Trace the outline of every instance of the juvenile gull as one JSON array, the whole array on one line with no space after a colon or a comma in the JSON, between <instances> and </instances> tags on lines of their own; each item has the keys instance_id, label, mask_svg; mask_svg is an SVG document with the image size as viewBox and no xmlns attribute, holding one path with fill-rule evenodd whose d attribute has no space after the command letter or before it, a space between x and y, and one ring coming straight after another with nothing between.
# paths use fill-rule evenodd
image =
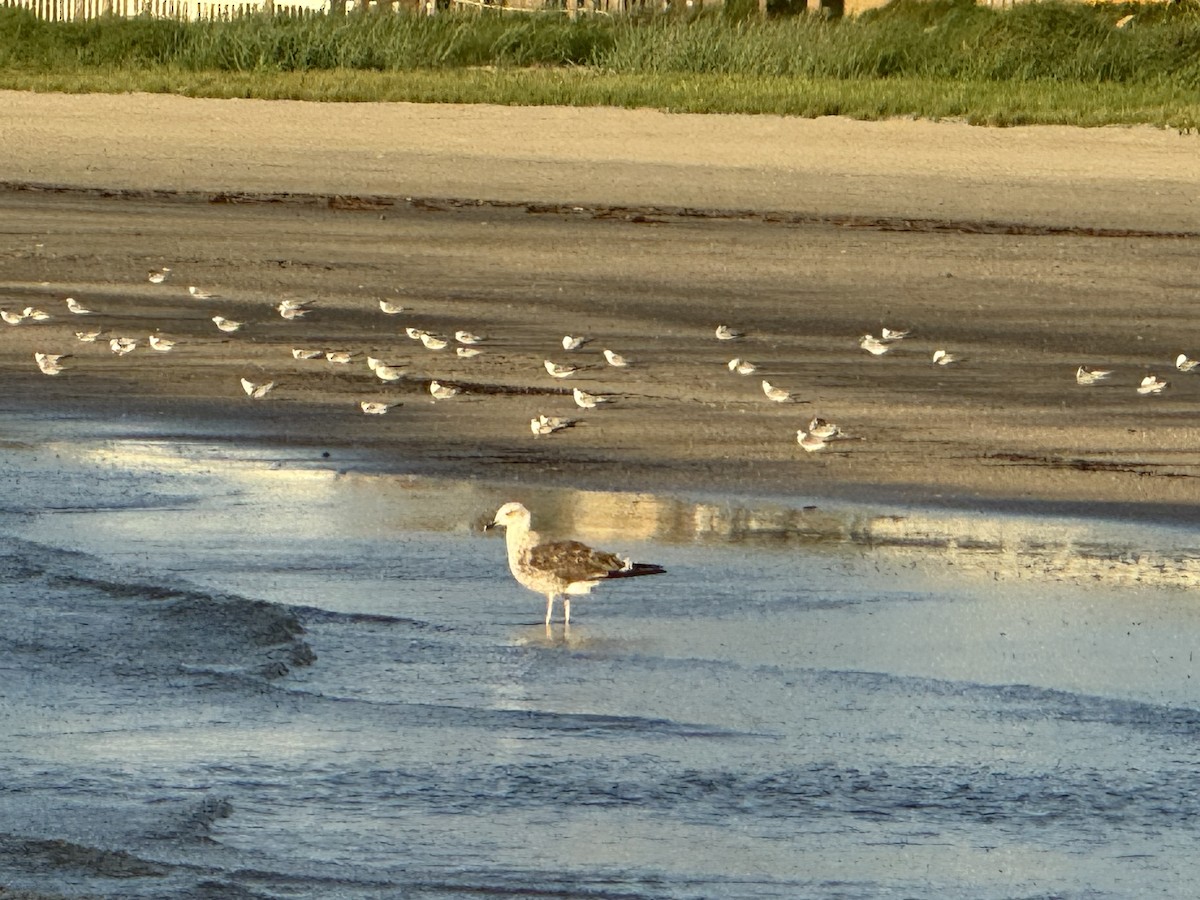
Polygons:
<instances>
[{"instance_id":1,"label":"juvenile gull","mask_svg":"<svg viewBox=\"0 0 1200 900\"><path fill-rule=\"evenodd\" d=\"M86 331L75 332L75 336L79 341L87 343L94 343L100 336L102 332L98 330L96 331Z\"/></svg>"},{"instance_id":2,"label":"juvenile gull","mask_svg":"<svg viewBox=\"0 0 1200 900\"><path fill-rule=\"evenodd\" d=\"M826 440L814 434L801 430L797 430L797 441L800 447L809 453L824 450L828 445Z\"/></svg>"},{"instance_id":3,"label":"juvenile gull","mask_svg":"<svg viewBox=\"0 0 1200 900\"><path fill-rule=\"evenodd\" d=\"M429 386L429 390L432 396L437 400L442 400L449 399L457 395L461 390L457 387L452 385L444 384L436 380L432 380Z\"/></svg>"},{"instance_id":4,"label":"juvenile gull","mask_svg":"<svg viewBox=\"0 0 1200 900\"><path fill-rule=\"evenodd\" d=\"M486 340L485 338L467 331L460 330L455 332L455 340L459 343L466 345L473 345L481 343Z\"/></svg>"},{"instance_id":5,"label":"juvenile gull","mask_svg":"<svg viewBox=\"0 0 1200 900\"><path fill-rule=\"evenodd\" d=\"M577 388L573 390L573 399L577 406L586 409L594 409L599 405L605 403L610 402L610 398L589 393Z\"/></svg>"},{"instance_id":6,"label":"juvenile gull","mask_svg":"<svg viewBox=\"0 0 1200 900\"><path fill-rule=\"evenodd\" d=\"M364 400L359 403L360 408L364 414L371 415L381 415L386 414L390 406L387 402L369 401Z\"/></svg>"},{"instance_id":7,"label":"juvenile gull","mask_svg":"<svg viewBox=\"0 0 1200 900\"><path fill-rule=\"evenodd\" d=\"M245 378L241 378L240 381L243 388L247 395L253 399L261 399L272 390L275 385L274 381L262 383L255 383Z\"/></svg>"},{"instance_id":8,"label":"juvenile gull","mask_svg":"<svg viewBox=\"0 0 1200 900\"><path fill-rule=\"evenodd\" d=\"M628 367L630 364L628 359L608 349L604 349L603 354L609 364L615 367Z\"/></svg>"},{"instance_id":9,"label":"juvenile gull","mask_svg":"<svg viewBox=\"0 0 1200 900\"><path fill-rule=\"evenodd\" d=\"M52 376L57 375L64 371L64 367L60 364L60 360L64 358L67 354L48 354L39 352L35 352L34 357L39 369L44 374Z\"/></svg>"},{"instance_id":10,"label":"juvenile gull","mask_svg":"<svg viewBox=\"0 0 1200 900\"><path fill-rule=\"evenodd\" d=\"M564 350L571 351L576 350L583 346L587 341L586 337L566 335L562 339L561 343Z\"/></svg>"},{"instance_id":11,"label":"juvenile gull","mask_svg":"<svg viewBox=\"0 0 1200 900\"><path fill-rule=\"evenodd\" d=\"M893 342L901 340L907 337L911 334L911 330L894 330L884 327L881 329L881 339L885 342Z\"/></svg>"},{"instance_id":12,"label":"juvenile gull","mask_svg":"<svg viewBox=\"0 0 1200 900\"><path fill-rule=\"evenodd\" d=\"M1136 392L1143 395L1160 393L1167 387L1169 383L1156 377L1152 374L1143 378Z\"/></svg>"},{"instance_id":13,"label":"juvenile gull","mask_svg":"<svg viewBox=\"0 0 1200 900\"><path fill-rule=\"evenodd\" d=\"M757 366L750 361L739 358L733 358L728 362L727 366L731 372L745 376L752 374L757 370Z\"/></svg>"},{"instance_id":14,"label":"juvenile gull","mask_svg":"<svg viewBox=\"0 0 1200 900\"><path fill-rule=\"evenodd\" d=\"M379 307L382 312L388 315L395 315L404 311L404 307L386 300L379 300Z\"/></svg>"},{"instance_id":15,"label":"juvenile gull","mask_svg":"<svg viewBox=\"0 0 1200 900\"><path fill-rule=\"evenodd\" d=\"M1112 374L1112 370L1100 370L1098 369L1090 370L1083 366L1079 366L1075 376L1077 383L1081 385L1094 385L1106 379Z\"/></svg>"},{"instance_id":16,"label":"juvenile gull","mask_svg":"<svg viewBox=\"0 0 1200 900\"><path fill-rule=\"evenodd\" d=\"M715 335L718 340L727 341L734 340L743 337L743 333L738 331L733 330L730 326L721 324L717 326L715 330Z\"/></svg>"},{"instance_id":17,"label":"juvenile gull","mask_svg":"<svg viewBox=\"0 0 1200 900\"><path fill-rule=\"evenodd\" d=\"M535 436L545 436L574 425L574 421L564 417L539 415L530 419L530 430Z\"/></svg>"},{"instance_id":18,"label":"juvenile gull","mask_svg":"<svg viewBox=\"0 0 1200 900\"><path fill-rule=\"evenodd\" d=\"M1190 372L1194 370L1200 365L1200 361L1190 358L1186 354L1182 353L1177 356L1175 362L1176 368L1182 372Z\"/></svg>"},{"instance_id":19,"label":"juvenile gull","mask_svg":"<svg viewBox=\"0 0 1200 900\"><path fill-rule=\"evenodd\" d=\"M72 297L66 297L65 302L69 312L78 315L87 315L94 314L92 310L83 306L79 301Z\"/></svg>"},{"instance_id":20,"label":"juvenile gull","mask_svg":"<svg viewBox=\"0 0 1200 900\"><path fill-rule=\"evenodd\" d=\"M872 334L868 334L861 337L859 343L860 347L873 355L878 356L885 354L891 349L889 345L877 339Z\"/></svg>"},{"instance_id":21,"label":"juvenile gull","mask_svg":"<svg viewBox=\"0 0 1200 900\"><path fill-rule=\"evenodd\" d=\"M312 360L323 356L324 352L319 349L310 349L294 348L291 352L294 359L301 360Z\"/></svg>"},{"instance_id":22,"label":"juvenile gull","mask_svg":"<svg viewBox=\"0 0 1200 900\"><path fill-rule=\"evenodd\" d=\"M456 353L459 358L472 358L481 354L483 351L475 347L460 346L456 348Z\"/></svg>"},{"instance_id":23,"label":"juvenile gull","mask_svg":"<svg viewBox=\"0 0 1200 900\"><path fill-rule=\"evenodd\" d=\"M790 392L780 388L774 387L768 380L763 380L761 384L765 396L771 401L781 403L788 402L791 398Z\"/></svg>"},{"instance_id":24,"label":"juvenile gull","mask_svg":"<svg viewBox=\"0 0 1200 900\"><path fill-rule=\"evenodd\" d=\"M507 556L511 573L519 584L547 597L545 627L550 628L555 600L563 597L564 628L569 628L571 595L588 594L601 581L618 578L665 574L665 569L659 565L633 562L612 553L595 550L578 541L543 542L538 534L531 530L531 515L528 509L518 502L509 502L497 511L490 527L505 527Z\"/></svg>"},{"instance_id":25,"label":"juvenile gull","mask_svg":"<svg viewBox=\"0 0 1200 900\"><path fill-rule=\"evenodd\" d=\"M222 332L231 333L238 331L242 327L243 323L235 321L219 315L215 315L211 319Z\"/></svg>"},{"instance_id":26,"label":"juvenile gull","mask_svg":"<svg viewBox=\"0 0 1200 900\"><path fill-rule=\"evenodd\" d=\"M566 378L578 371L578 367L567 365L563 365L557 364L549 360L544 360L544 366L547 372L552 376L556 378Z\"/></svg>"},{"instance_id":27,"label":"juvenile gull","mask_svg":"<svg viewBox=\"0 0 1200 900\"><path fill-rule=\"evenodd\" d=\"M170 352L176 345L176 341L156 335L150 335L148 339L150 347L154 350L160 352Z\"/></svg>"},{"instance_id":28,"label":"juvenile gull","mask_svg":"<svg viewBox=\"0 0 1200 900\"><path fill-rule=\"evenodd\" d=\"M112 352L120 356L126 355L134 350L138 345L137 339L124 337L116 337L109 340L109 345Z\"/></svg>"},{"instance_id":29,"label":"juvenile gull","mask_svg":"<svg viewBox=\"0 0 1200 900\"><path fill-rule=\"evenodd\" d=\"M931 361L935 364L942 366L948 365L957 361L958 357L953 354L949 353L943 349L939 349L932 352Z\"/></svg>"},{"instance_id":30,"label":"juvenile gull","mask_svg":"<svg viewBox=\"0 0 1200 900\"><path fill-rule=\"evenodd\" d=\"M448 346L449 341L423 331L418 337L421 342L428 350L440 350L444 349Z\"/></svg>"}]
</instances>

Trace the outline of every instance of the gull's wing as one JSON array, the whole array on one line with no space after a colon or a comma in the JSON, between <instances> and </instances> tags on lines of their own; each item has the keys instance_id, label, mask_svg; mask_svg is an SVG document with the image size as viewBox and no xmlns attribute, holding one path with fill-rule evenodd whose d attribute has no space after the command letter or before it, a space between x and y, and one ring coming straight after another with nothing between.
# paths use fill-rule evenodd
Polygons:
<instances>
[{"instance_id":1,"label":"gull's wing","mask_svg":"<svg viewBox=\"0 0 1200 900\"><path fill-rule=\"evenodd\" d=\"M530 567L552 575L568 583L591 581L605 578L623 568L627 563L615 554L595 550L578 541L561 541L537 544L527 551L527 560Z\"/></svg>"}]
</instances>

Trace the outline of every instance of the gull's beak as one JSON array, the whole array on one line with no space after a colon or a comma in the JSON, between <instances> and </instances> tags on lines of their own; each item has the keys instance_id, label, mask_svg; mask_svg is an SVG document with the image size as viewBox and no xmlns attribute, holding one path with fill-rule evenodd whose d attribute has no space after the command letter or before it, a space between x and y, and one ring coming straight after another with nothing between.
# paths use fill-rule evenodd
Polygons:
<instances>
[{"instance_id":1,"label":"gull's beak","mask_svg":"<svg viewBox=\"0 0 1200 900\"><path fill-rule=\"evenodd\" d=\"M487 532L491 530L500 525L499 521L495 519L491 520L493 521L488 522L483 525L483 531Z\"/></svg>"}]
</instances>

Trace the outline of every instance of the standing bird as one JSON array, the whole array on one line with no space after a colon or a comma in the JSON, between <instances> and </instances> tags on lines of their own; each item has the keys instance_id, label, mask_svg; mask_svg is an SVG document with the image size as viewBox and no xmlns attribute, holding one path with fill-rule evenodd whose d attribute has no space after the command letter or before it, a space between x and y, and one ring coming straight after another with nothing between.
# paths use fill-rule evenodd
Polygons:
<instances>
[{"instance_id":1,"label":"standing bird","mask_svg":"<svg viewBox=\"0 0 1200 900\"><path fill-rule=\"evenodd\" d=\"M78 315L89 315L93 313L91 309L84 307L79 301L72 297L66 297L65 302L69 312Z\"/></svg>"},{"instance_id":2,"label":"standing bird","mask_svg":"<svg viewBox=\"0 0 1200 900\"><path fill-rule=\"evenodd\" d=\"M612 553L595 550L577 541L543 542L538 534L531 530L531 512L519 502L508 502L499 509L489 527L505 526L508 563L514 578L522 586L547 596L545 624L549 633L555 600L562 595L564 611L564 629L569 629L570 611L570 595L588 594L600 581L617 578L664 574L666 570L656 564L636 563Z\"/></svg>"}]
</instances>

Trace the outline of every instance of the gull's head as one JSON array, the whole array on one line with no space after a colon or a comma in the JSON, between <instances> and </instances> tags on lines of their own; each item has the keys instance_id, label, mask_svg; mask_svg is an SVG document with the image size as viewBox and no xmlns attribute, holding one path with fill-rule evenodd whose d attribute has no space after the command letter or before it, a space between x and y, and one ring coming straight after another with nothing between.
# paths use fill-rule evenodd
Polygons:
<instances>
[{"instance_id":1,"label":"gull's head","mask_svg":"<svg viewBox=\"0 0 1200 900\"><path fill-rule=\"evenodd\" d=\"M493 520L488 527L508 527L516 525L528 527L531 520L531 515L528 509L522 504L518 502L508 502L498 509Z\"/></svg>"}]
</instances>

